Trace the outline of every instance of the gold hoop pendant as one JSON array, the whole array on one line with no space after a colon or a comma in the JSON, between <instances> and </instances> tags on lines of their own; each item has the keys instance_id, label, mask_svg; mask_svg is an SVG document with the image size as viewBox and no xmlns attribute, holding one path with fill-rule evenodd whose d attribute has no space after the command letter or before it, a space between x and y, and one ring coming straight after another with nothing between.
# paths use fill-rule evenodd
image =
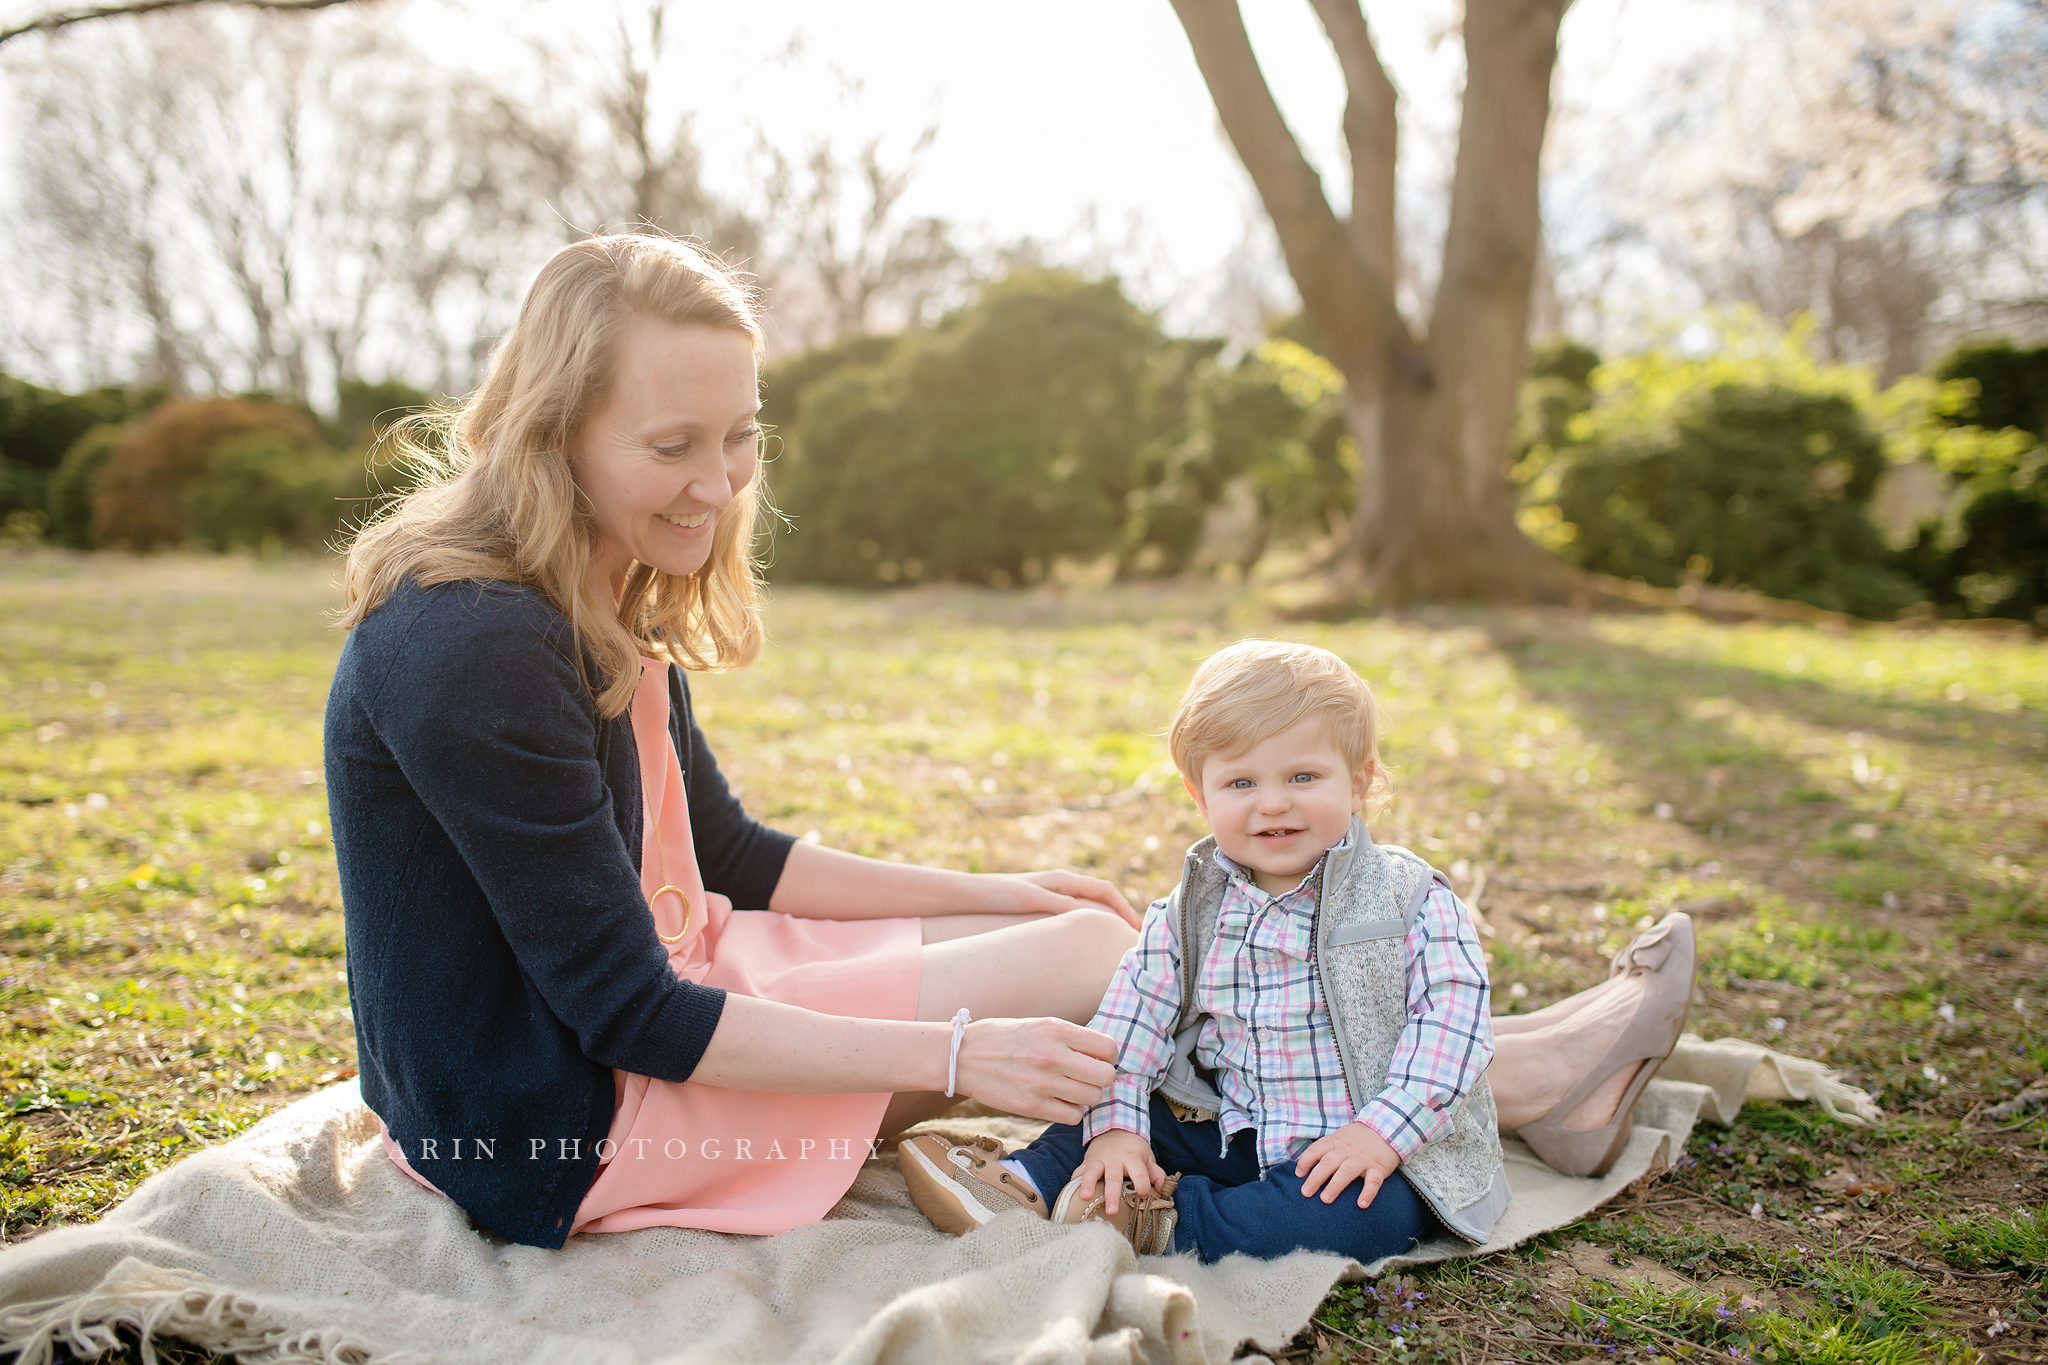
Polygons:
<instances>
[{"instance_id":1,"label":"gold hoop pendant","mask_svg":"<svg viewBox=\"0 0 2048 1365\"><path fill-rule=\"evenodd\" d=\"M658 939L665 944L673 944L680 941L687 935L694 916L694 906L688 895L682 889L671 884L665 884L649 897L650 909L662 894L673 892L678 895L685 907L685 922L683 927L676 935L670 936L657 932Z\"/></svg>"}]
</instances>

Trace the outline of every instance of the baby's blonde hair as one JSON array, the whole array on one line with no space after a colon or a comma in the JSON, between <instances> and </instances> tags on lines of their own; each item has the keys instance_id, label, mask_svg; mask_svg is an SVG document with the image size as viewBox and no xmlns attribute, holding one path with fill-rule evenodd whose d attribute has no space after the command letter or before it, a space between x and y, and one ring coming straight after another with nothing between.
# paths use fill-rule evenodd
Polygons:
<instances>
[{"instance_id":1,"label":"baby's blonde hair","mask_svg":"<svg viewBox=\"0 0 2048 1365\"><path fill-rule=\"evenodd\" d=\"M1203 763L1213 754L1235 755L1312 717L1321 719L1329 736L1353 774L1370 770L1368 802L1382 797L1388 784L1378 753L1381 720L1378 704L1369 686L1334 653L1316 646L1251 638L1226 647L1204 661L1189 684L1168 731L1169 748L1177 768L1186 780L1199 787Z\"/></svg>"}]
</instances>

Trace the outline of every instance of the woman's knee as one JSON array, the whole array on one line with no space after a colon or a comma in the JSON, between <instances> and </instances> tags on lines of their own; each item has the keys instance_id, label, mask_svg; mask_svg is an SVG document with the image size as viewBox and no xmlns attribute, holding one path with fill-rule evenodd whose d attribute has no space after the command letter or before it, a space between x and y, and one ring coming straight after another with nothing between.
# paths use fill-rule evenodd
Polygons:
<instances>
[{"instance_id":1,"label":"woman's knee","mask_svg":"<svg viewBox=\"0 0 2048 1365\"><path fill-rule=\"evenodd\" d=\"M1108 974L1137 940L1137 932L1111 911L1083 909L1066 912L1057 919L1071 939L1071 947L1088 955L1089 960L1101 966L1106 984Z\"/></svg>"},{"instance_id":2,"label":"woman's knee","mask_svg":"<svg viewBox=\"0 0 2048 1365\"><path fill-rule=\"evenodd\" d=\"M1048 969L1050 991L1043 1001L1046 1011L1084 1024L1093 1017L1125 951L1136 941L1135 931L1109 911L1077 910L1057 915L1047 927L1056 937L1040 941L1044 946L1043 966Z\"/></svg>"}]
</instances>

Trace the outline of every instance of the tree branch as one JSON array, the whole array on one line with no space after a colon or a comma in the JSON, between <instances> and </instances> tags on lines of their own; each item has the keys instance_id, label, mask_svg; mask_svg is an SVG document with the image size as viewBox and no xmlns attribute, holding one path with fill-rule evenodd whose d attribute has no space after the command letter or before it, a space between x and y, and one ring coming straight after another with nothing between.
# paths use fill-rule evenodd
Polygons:
<instances>
[{"instance_id":1,"label":"tree branch","mask_svg":"<svg viewBox=\"0 0 2048 1365\"><path fill-rule=\"evenodd\" d=\"M1329 205L1319 177L1286 124L1254 56L1235 0L1172 0L1225 129L1260 194L1317 335L1346 375L1370 373L1391 355L1400 370L1427 387L1429 372L1395 303L1389 278L1373 269L1354 248L1348 232Z\"/></svg>"},{"instance_id":2,"label":"tree branch","mask_svg":"<svg viewBox=\"0 0 2048 1365\"><path fill-rule=\"evenodd\" d=\"M1515 396L1524 371L1531 289L1541 236L1540 168L1561 19L1571 0L1466 0L1463 28L1468 69L1440 278L1428 334L1431 355L1457 358L1456 385L1469 394L1458 422L1467 493L1506 500L1509 487L1501 476L1513 426Z\"/></svg>"},{"instance_id":3,"label":"tree branch","mask_svg":"<svg viewBox=\"0 0 2048 1365\"><path fill-rule=\"evenodd\" d=\"M21 25L0 30L0 45L30 33L52 33L59 29L90 20L139 15L203 3L225 3L247 8L266 10L311 11L342 4L355 3L357 0L128 0L124 3L89 6L51 12Z\"/></svg>"},{"instance_id":4,"label":"tree branch","mask_svg":"<svg viewBox=\"0 0 2048 1365\"><path fill-rule=\"evenodd\" d=\"M1349 224L1353 240L1369 266L1391 284L1398 278L1395 207L1395 178L1398 145L1397 92L1376 53L1372 36L1358 0L1310 0L1340 62L1347 92L1343 128L1352 171L1352 198Z\"/></svg>"}]
</instances>

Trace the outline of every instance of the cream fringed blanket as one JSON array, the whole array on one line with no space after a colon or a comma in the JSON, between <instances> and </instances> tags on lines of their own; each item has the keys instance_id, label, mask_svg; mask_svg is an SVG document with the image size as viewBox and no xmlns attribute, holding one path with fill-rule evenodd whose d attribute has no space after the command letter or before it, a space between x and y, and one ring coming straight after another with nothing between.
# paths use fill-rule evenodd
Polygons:
<instances>
[{"instance_id":1,"label":"cream fringed blanket","mask_svg":"<svg viewBox=\"0 0 2048 1365\"><path fill-rule=\"evenodd\" d=\"M1105 1226L1061 1229L1018 1215L958 1239L934 1232L909 1202L891 1155L869 1166L826 1221L767 1239L664 1228L582 1237L551 1253L480 1237L454 1206L409 1181L382 1153L376 1122L347 1083L295 1103L230 1143L200 1152L152 1179L98 1224L51 1231L0 1255L0 1353L41 1365L59 1341L82 1354L110 1344L116 1322L259 1362L734 1362L1045 1362L1226 1362L1242 1342L1273 1351L1289 1341L1340 1277L1383 1270L1308 1252L1269 1262L1237 1257L1206 1267L1189 1258L1138 1258ZM1743 1098L1815 1098L1851 1121L1876 1117L1866 1097L1826 1078L1822 1068L1747 1044L1686 1041L1670 1062L1639 1103L1637 1132L1617 1169L1603 1180L1567 1180L1509 1147L1514 1199L1493 1243L1498 1248L1575 1220L1681 1147L1697 1113L1730 1119ZM1030 1130L1013 1119L949 1120L1016 1140ZM1473 1251L1452 1242L1421 1247L1399 1264Z\"/></svg>"}]
</instances>

